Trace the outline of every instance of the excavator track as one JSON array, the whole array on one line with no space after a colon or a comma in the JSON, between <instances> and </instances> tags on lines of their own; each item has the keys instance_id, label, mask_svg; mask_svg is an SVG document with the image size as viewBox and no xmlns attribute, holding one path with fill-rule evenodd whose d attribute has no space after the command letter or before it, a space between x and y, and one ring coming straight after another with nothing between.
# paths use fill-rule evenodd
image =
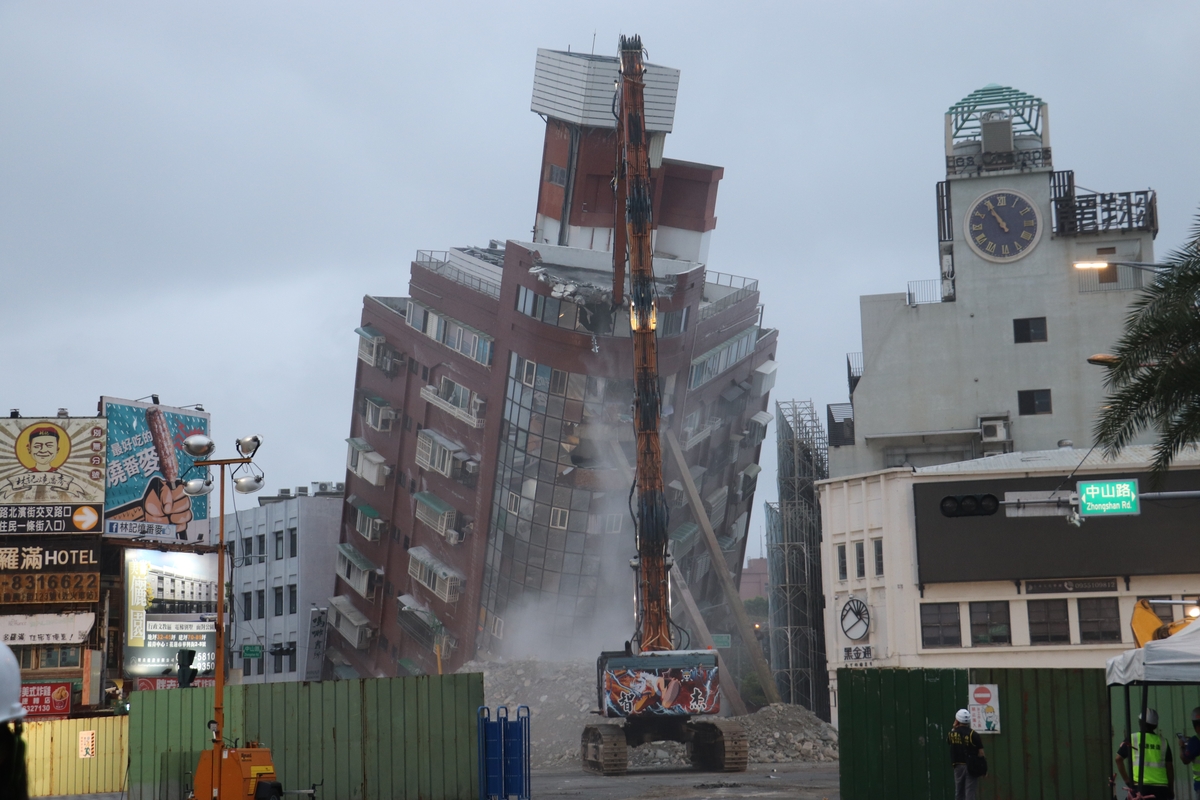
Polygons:
<instances>
[{"instance_id":1,"label":"excavator track","mask_svg":"<svg viewBox=\"0 0 1200 800\"><path fill-rule=\"evenodd\" d=\"M585 770L604 775L622 775L626 773L628 764L628 750L624 730L620 725L612 724L587 725L583 731L581 739L581 761Z\"/></svg>"},{"instance_id":2,"label":"excavator track","mask_svg":"<svg viewBox=\"0 0 1200 800\"><path fill-rule=\"evenodd\" d=\"M747 770L748 760L748 740L744 728L737 722L726 719L707 719L689 723L695 735L688 748L694 768L712 771L741 772Z\"/></svg>"}]
</instances>

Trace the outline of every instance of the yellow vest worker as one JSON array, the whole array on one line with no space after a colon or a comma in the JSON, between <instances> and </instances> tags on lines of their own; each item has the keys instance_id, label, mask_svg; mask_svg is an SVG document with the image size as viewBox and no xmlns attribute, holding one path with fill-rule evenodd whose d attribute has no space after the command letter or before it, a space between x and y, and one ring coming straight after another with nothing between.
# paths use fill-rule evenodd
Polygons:
<instances>
[{"instance_id":1,"label":"yellow vest worker","mask_svg":"<svg viewBox=\"0 0 1200 800\"><path fill-rule=\"evenodd\" d=\"M1132 742L1124 742L1118 750L1116 760L1119 773L1127 786L1137 786L1140 780L1142 796L1158 800L1174 800L1173 784L1174 780L1170 749L1162 737L1155 732L1158 725L1158 715L1154 709L1147 709L1143 717L1139 716L1140 732L1132 736Z\"/></svg>"}]
</instances>

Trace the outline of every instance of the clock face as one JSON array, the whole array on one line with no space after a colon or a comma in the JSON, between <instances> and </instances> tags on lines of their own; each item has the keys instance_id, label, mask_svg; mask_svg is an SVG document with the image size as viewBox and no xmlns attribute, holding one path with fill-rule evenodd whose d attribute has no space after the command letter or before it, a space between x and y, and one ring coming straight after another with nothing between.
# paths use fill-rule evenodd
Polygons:
<instances>
[{"instance_id":1,"label":"clock face","mask_svg":"<svg viewBox=\"0 0 1200 800\"><path fill-rule=\"evenodd\" d=\"M858 640L864 638L869 631L870 615L867 605L861 600L857 598L851 598L843 607L841 614L841 626L845 635L852 640Z\"/></svg>"},{"instance_id":2,"label":"clock face","mask_svg":"<svg viewBox=\"0 0 1200 800\"><path fill-rule=\"evenodd\" d=\"M1027 196L1012 190L988 192L973 203L964 221L964 234L969 244L980 257L996 263L1005 263L1017 260L1028 254L1039 242L1042 230L1042 220L1037 208Z\"/></svg>"}]
</instances>

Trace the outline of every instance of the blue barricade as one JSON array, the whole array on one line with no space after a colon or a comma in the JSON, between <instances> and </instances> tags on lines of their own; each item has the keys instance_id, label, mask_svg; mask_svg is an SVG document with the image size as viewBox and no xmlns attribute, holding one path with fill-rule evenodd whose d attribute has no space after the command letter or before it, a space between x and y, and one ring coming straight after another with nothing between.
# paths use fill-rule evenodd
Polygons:
<instances>
[{"instance_id":1,"label":"blue barricade","mask_svg":"<svg viewBox=\"0 0 1200 800\"><path fill-rule=\"evenodd\" d=\"M479 800L529 800L531 793L531 765L530 708L521 704L517 709L515 719L509 719L507 706L497 706L494 720L488 706L481 706L477 711L479 754Z\"/></svg>"}]
</instances>

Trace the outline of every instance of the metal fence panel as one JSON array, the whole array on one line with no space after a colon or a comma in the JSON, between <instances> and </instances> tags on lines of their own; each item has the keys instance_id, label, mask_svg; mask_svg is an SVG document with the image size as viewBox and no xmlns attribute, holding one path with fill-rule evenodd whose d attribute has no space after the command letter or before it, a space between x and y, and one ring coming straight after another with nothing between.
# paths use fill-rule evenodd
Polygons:
<instances>
[{"instance_id":1,"label":"metal fence panel","mask_svg":"<svg viewBox=\"0 0 1200 800\"><path fill-rule=\"evenodd\" d=\"M124 788L128 750L128 717L104 717L27 722L24 726L30 797L118 792ZM79 753L80 733L94 730L96 749L93 757L81 758Z\"/></svg>"},{"instance_id":2,"label":"metal fence panel","mask_svg":"<svg viewBox=\"0 0 1200 800\"><path fill-rule=\"evenodd\" d=\"M1175 734L1182 733L1189 737L1195 735L1191 723L1192 708L1200 707L1200 686L1188 685L1184 686L1153 686L1149 688L1148 705L1159 713L1159 725L1158 730L1171 750L1175 776L1175 796L1181 798L1192 797L1191 767L1179 761L1179 745ZM1124 686L1109 687L1111 716L1111 739L1106 767L1109 774L1115 773L1114 755L1120 743L1127 740ZM1130 687L1130 715L1135 727L1141 708L1141 686Z\"/></svg>"},{"instance_id":3,"label":"metal fence panel","mask_svg":"<svg viewBox=\"0 0 1200 800\"><path fill-rule=\"evenodd\" d=\"M298 789L324 782L320 797L344 800L465 800L475 797L478 756L474 728L475 711L483 702L483 683L481 674L467 674L307 683L260 684L226 687L226 738L260 742L271 748L277 774L286 789ZM206 724L212 715L212 689L190 689L134 693L130 702L130 800L183 800L200 752L209 746Z\"/></svg>"},{"instance_id":4,"label":"metal fence panel","mask_svg":"<svg viewBox=\"0 0 1200 800\"><path fill-rule=\"evenodd\" d=\"M1102 669L977 669L973 670L843 669L838 672L842 800L948 800L953 797L953 781L946 738L956 710L966 705L969 683L994 683L999 687L1001 733L982 737L989 764L989 776L980 782L980 800L1110 799L1113 745L1108 738L1109 697ZM1178 706L1170 720L1188 720L1192 705L1200 705L1200 689L1193 696L1174 698L1163 695L1163 703Z\"/></svg>"}]
</instances>

